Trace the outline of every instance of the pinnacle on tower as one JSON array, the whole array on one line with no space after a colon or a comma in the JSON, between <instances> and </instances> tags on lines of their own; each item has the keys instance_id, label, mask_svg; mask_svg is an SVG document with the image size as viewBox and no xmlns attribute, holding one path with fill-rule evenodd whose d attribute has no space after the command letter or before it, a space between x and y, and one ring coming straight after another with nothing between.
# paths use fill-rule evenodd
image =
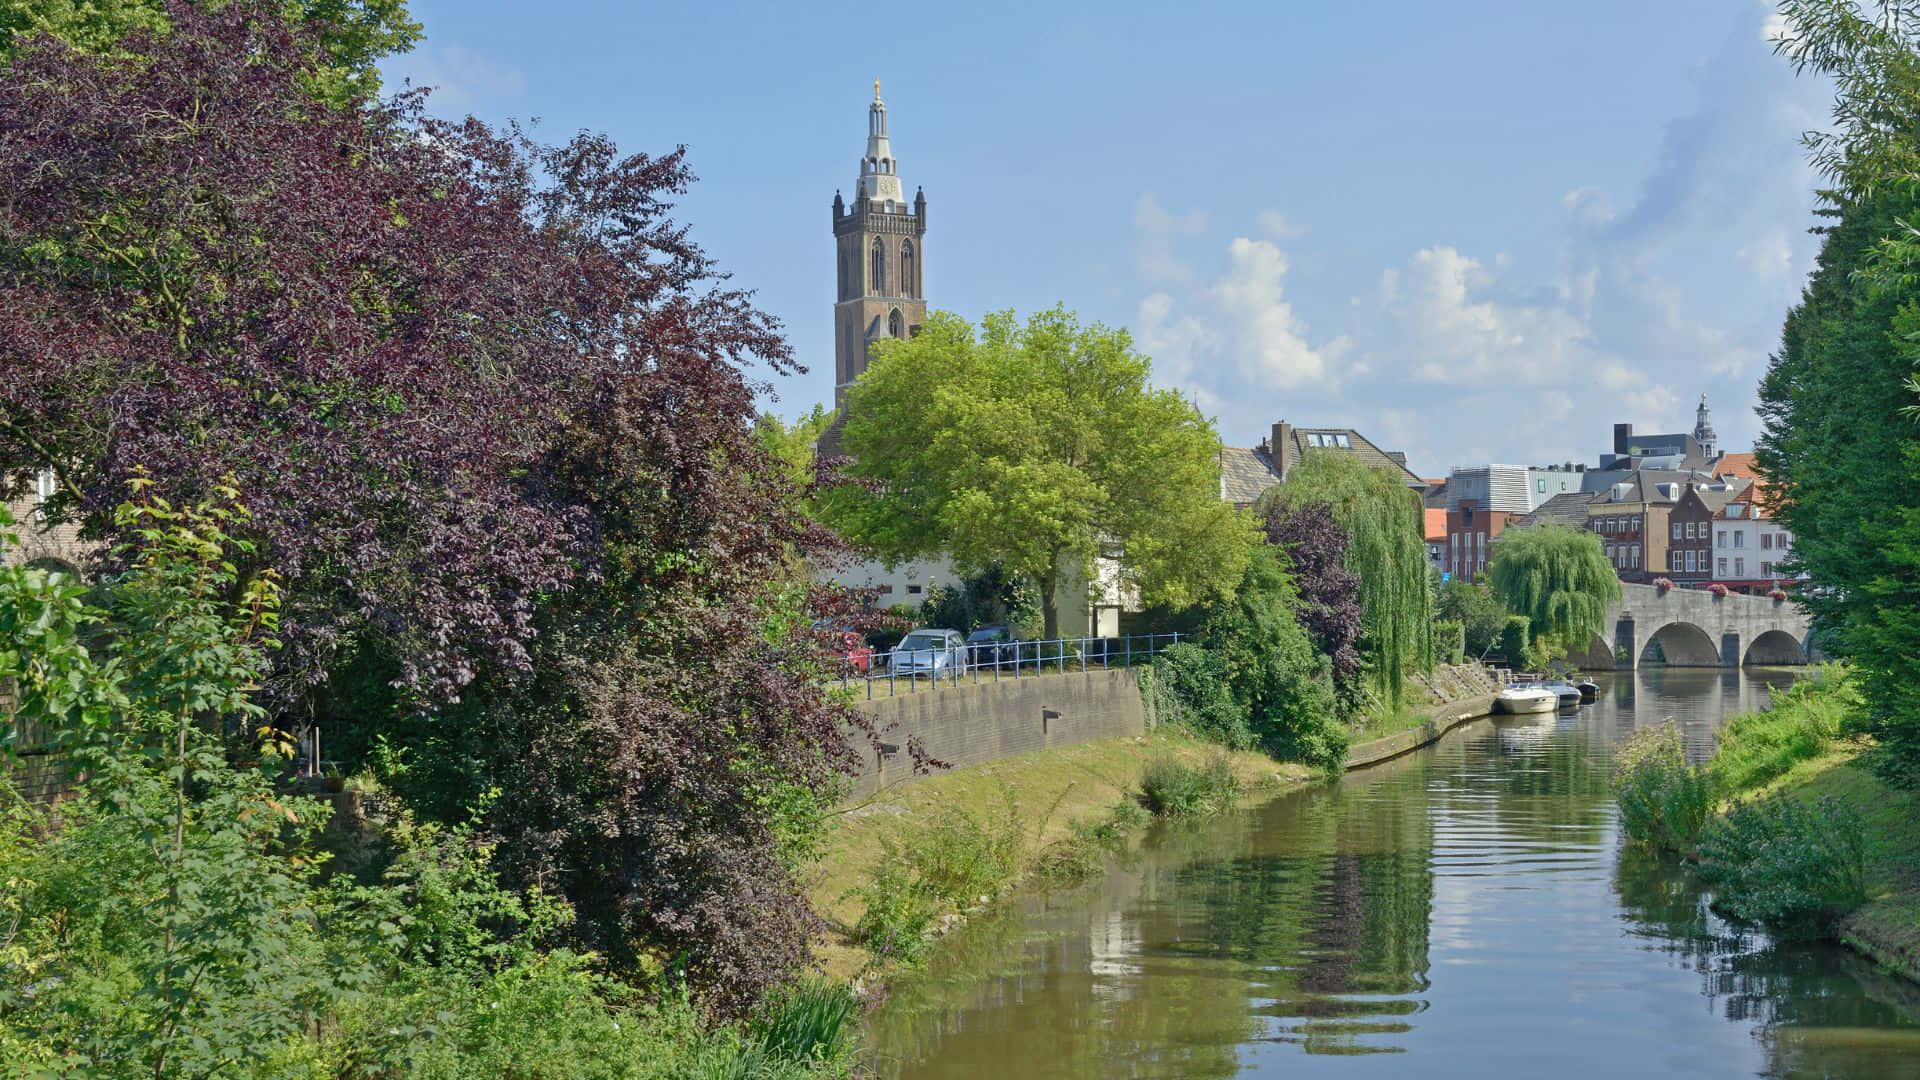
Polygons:
<instances>
[{"instance_id":1,"label":"pinnacle on tower","mask_svg":"<svg viewBox=\"0 0 1920 1080\"><path fill-rule=\"evenodd\" d=\"M904 207L905 200L897 173L897 165L891 151L887 128L886 106L880 95L880 83L876 78L874 99L869 107L869 130L865 155L861 162L860 175L856 190L856 199L864 199Z\"/></svg>"},{"instance_id":2,"label":"pinnacle on tower","mask_svg":"<svg viewBox=\"0 0 1920 1080\"><path fill-rule=\"evenodd\" d=\"M1707 395L1703 393L1696 411L1696 425L1692 436L1700 446L1701 452L1707 459L1711 460L1717 457L1716 448L1717 438L1710 420Z\"/></svg>"}]
</instances>

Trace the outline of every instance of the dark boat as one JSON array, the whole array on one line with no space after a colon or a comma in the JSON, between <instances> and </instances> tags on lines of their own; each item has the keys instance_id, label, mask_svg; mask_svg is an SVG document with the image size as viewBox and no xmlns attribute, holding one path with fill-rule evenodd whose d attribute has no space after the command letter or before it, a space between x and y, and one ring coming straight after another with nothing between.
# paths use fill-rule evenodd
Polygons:
<instances>
[{"instance_id":1,"label":"dark boat","mask_svg":"<svg viewBox=\"0 0 1920 1080\"><path fill-rule=\"evenodd\" d=\"M1534 684L1538 688L1550 691L1557 695L1559 709L1575 708L1585 700L1591 700L1583 695L1582 691L1573 684L1563 680L1549 680Z\"/></svg>"},{"instance_id":2,"label":"dark boat","mask_svg":"<svg viewBox=\"0 0 1920 1080\"><path fill-rule=\"evenodd\" d=\"M1574 685L1580 695L1580 700L1584 703L1590 703L1596 700L1599 689L1599 685L1590 679L1584 679Z\"/></svg>"}]
</instances>

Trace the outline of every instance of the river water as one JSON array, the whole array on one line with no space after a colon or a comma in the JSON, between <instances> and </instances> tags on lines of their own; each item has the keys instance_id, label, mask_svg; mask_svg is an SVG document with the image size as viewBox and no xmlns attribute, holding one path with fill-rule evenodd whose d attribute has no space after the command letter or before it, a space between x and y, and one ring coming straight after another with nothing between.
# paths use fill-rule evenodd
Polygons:
<instances>
[{"instance_id":1,"label":"river water","mask_svg":"<svg viewBox=\"0 0 1920 1080\"><path fill-rule=\"evenodd\" d=\"M1623 846L1605 782L1612 746L1634 728L1675 718L1703 754L1724 717L1760 707L1790 673L1651 668L1606 679L1599 702L1559 716L1476 721L1399 760L1206 821L1161 823L1087 887L1009 902L945 942L925 973L900 982L869 1030L875 1070L890 1078L1338 1076L1627 1078L1753 1076L1920 1077L1920 987L1882 974L1843 948L1778 942L1718 919L1683 869Z\"/></svg>"}]
</instances>

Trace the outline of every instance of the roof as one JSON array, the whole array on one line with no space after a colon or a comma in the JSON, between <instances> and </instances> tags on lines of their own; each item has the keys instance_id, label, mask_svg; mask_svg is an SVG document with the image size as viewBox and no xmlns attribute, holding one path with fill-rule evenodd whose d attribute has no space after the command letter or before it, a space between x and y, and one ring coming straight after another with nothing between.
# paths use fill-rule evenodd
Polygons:
<instances>
[{"instance_id":1,"label":"roof","mask_svg":"<svg viewBox=\"0 0 1920 1080\"><path fill-rule=\"evenodd\" d=\"M1219 452L1221 471L1221 499L1245 507L1259 498L1267 489L1280 483L1281 478L1269 454L1259 449L1247 449L1222 446Z\"/></svg>"},{"instance_id":2,"label":"roof","mask_svg":"<svg viewBox=\"0 0 1920 1080\"><path fill-rule=\"evenodd\" d=\"M1395 472L1411 487L1424 490L1428 483L1405 466L1404 454L1385 452L1352 428L1296 428L1291 429L1284 444L1273 448L1273 452L1283 458L1277 463L1281 473L1290 472L1308 451L1330 451L1348 454L1375 468L1386 468Z\"/></svg>"},{"instance_id":3,"label":"roof","mask_svg":"<svg viewBox=\"0 0 1920 1080\"><path fill-rule=\"evenodd\" d=\"M1729 502L1733 501L1740 496L1741 492L1726 490L1714 490L1695 487L1693 493L1707 509L1709 513L1717 516Z\"/></svg>"},{"instance_id":4,"label":"roof","mask_svg":"<svg viewBox=\"0 0 1920 1080\"><path fill-rule=\"evenodd\" d=\"M1447 510L1443 507L1426 507L1423 509L1425 538L1427 541L1444 540L1447 534Z\"/></svg>"},{"instance_id":5,"label":"roof","mask_svg":"<svg viewBox=\"0 0 1920 1080\"><path fill-rule=\"evenodd\" d=\"M1734 453L1730 452L1721 455L1712 465L1712 472L1717 477L1735 476L1756 482L1759 478L1755 470L1755 455L1751 452Z\"/></svg>"},{"instance_id":6,"label":"roof","mask_svg":"<svg viewBox=\"0 0 1920 1080\"><path fill-rule=\"evenodd\" d=\"M1588 517L1588 506L1595 496L1589 492L1564 492L1553 496L1529 513L1511 522L1509 527L1527 527L1552 524L1569 525L1584 528Z\"/></svg>"},{"instance_id":7,"label":"roof","mask_svg":"<svg viewBox=\"0 0 1920 1080\"><path fill-rule=\"evenodd\" d=\"M1711 477L1697 471L1653 469L1638 469L1624 475L1615 484L1594 493L1591 505L1650 503L1674 503L1689 483L1698 484L1711 482ZM1614 489L1622 484L1629 488L1620 498L1614 498ZM1659 491L1660 485L1673 485L1673 498Z\"/></svg>"}]
</instances>

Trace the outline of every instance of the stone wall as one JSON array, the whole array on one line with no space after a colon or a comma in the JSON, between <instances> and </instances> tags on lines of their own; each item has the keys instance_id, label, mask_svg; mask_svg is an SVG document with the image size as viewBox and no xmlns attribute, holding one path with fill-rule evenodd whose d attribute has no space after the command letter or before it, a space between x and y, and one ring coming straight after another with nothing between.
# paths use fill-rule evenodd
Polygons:
<instances>
[{"instance_id":1,"label":"stone wall","mask_svg":"<svg viewBox=\"0 0 1920 1080\"><path fill-rule=\"evenodd\" d=\"M1138 736L1146 731L1146 718L1136 670L1101 670L948 686L860 702L855 707L872 718L884 747L878 752L856 739L866 761L852 794L859 797L914 778L907 745L915 737L930 756L958 768L1045 749L1122 736Z\"/></svg>"}]
</instances>

